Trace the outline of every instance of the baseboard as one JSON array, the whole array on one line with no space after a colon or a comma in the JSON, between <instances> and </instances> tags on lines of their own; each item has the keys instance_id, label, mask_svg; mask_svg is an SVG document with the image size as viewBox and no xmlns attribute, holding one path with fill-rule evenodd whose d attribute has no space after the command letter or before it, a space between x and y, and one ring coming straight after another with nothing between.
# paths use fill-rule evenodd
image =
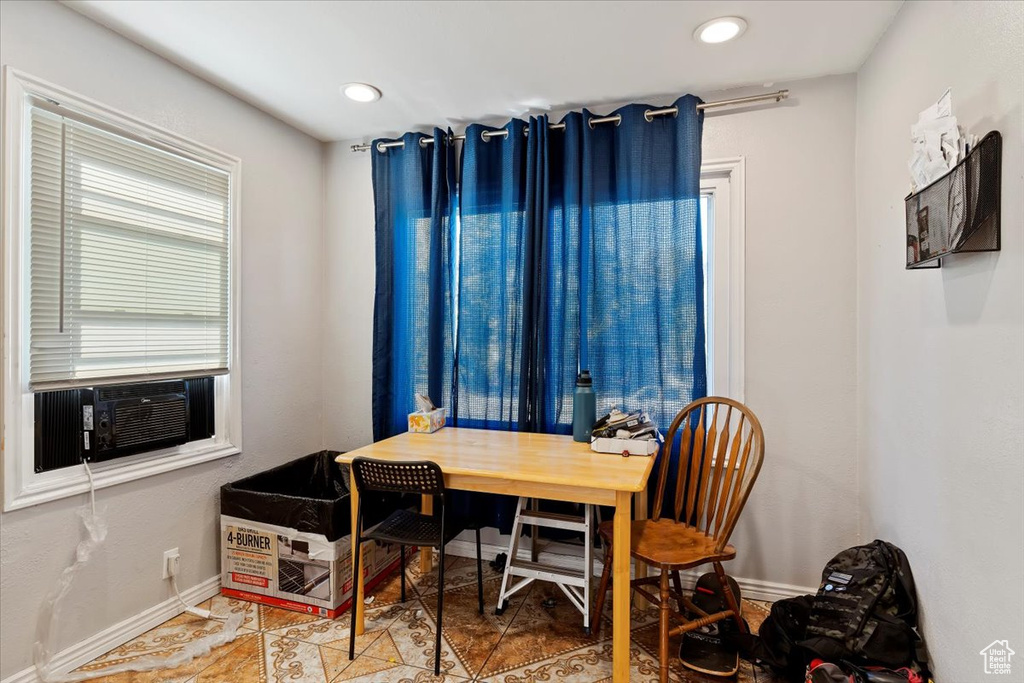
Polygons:
<instances>
[{"instance_id":1,"label":"baseboard","mask_svg":"<svg viewBox=\"0 0 1024 683\"><path fill-rule=\"evenodd\" d=\"M810 587L779 583L756 579L735 577L744 598L771 602L800 595L813 594L817 591L817 586ZM582 546L553 542L544 542L541 547L538 559L546 564L561 567L578 567L582 557ZM457 556L475 558L476 552L475 541L461 536L446 545L446 553ZM481 555L485 561L493 560L498 553L508 553L508 544L481 542ZM683 581L687 588L691 588L704 571L698 570L681 571ZM599 576L602 569L603 553L597 551L594 560L594 575ZM525 536L520 543L520 552L530 552L530 539Z\"/></svg>"},{"instance_id":2,"label":"baseboard","mask_svg":"<svg viewBox=\"0 0 1024 683\"><path fill-rule=\"evenodd\" d=\"M104 630L87 639L60 651L53 659L54 671L66 673L123 644L170 619L182 613L184 609L174 596L163 602ZM197 585L182 591L182 598L189 605L196 605L218 594L220 589L220 575L205 580ZM39 683L41 679L38 676L34 665L3 679L0 683Z\"/></svg>"}]
</instances>

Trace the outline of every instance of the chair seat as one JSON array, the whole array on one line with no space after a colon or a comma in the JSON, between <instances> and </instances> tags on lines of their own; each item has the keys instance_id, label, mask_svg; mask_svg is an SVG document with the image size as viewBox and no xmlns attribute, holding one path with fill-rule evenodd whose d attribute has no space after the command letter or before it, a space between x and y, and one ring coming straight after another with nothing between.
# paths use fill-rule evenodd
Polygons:
<instances>
[{"instance_id":1,"label":"chair seat","mask_svg":"<svg viewBox=\"0 0 1024 683\"><path fill-rule=\"evenodd\" d=\"M691 527L664 518L657 520L636 520L631 522L631 555L649 565L670 569L682 569L706 563L733 559L737 553L732 546L726 545L721 552L716 552L714 539ZM599 533L610 545L613 538L613 521L604 521L599 526Z\"/></svg>"},{"instance_id":2,"label":"chair seat","mask_svg":"<svg viewBox=\"0 0 1024 683\"><path fill-rule=\"evenodd\" d=\"M429 515L425 515L408 510L399 510L394 512L372 530L362 534L363 539L371 539L385 542L420 546L439 547L441 543L441 528L440 521ZM460 533L461 529L453 524L448 526L448 538L444 539L446 543Z\"/></svg>"}]
</instances>

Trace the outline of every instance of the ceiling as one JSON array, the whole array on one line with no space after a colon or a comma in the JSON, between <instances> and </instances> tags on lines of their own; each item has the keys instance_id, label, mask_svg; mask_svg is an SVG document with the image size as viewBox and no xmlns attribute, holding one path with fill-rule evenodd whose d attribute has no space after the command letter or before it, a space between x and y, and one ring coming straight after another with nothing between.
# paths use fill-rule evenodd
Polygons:
<instances>
[{"instance_id":1,"label":"ceiling","mask_svg":"<svg viewBox=\"0 0 1024 683\"><path fill-rule=\"evenodd\" d=\"M705 97L714 90L857 71L900 7L899 0L811 2L796 1L584 2L452 2L174 1L66 0L70 7L321 140L368 138L441 125L501 119L547 110L559 110L694 92ZM695 27L709 19L727 15L741 16L749 23L746 33L736 41L719 45L698 44L692 37ZM382 100L368 105L343 98L338 86L353 81L372 83L383 92Z\"/></svg>"}]
</instances>

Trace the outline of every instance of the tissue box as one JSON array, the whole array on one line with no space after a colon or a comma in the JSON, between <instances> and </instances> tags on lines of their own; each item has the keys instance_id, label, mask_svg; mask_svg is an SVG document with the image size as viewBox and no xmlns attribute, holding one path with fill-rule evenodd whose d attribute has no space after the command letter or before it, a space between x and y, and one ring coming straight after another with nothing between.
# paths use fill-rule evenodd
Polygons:
<instances>
[{"instance_id":1,"label":"tissue box","mask_svg":"<svg viewBox=\"0 0 1024 683\"><path fill-rule=\"evenodd\" d=\"M445 408L438 408L429 412L418 411L408 414L408 432L431 433L436 431L445 426L446 414Z\"/></svg>"}]
</instances>

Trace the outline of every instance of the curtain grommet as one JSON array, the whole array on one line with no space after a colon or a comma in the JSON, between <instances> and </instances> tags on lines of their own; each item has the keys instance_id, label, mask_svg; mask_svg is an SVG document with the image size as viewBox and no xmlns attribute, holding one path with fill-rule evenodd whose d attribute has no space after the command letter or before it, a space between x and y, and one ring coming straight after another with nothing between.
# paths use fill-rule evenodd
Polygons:
<instances>
[{"instance_id":1,"label":"curtain grommet","mask_svg":"<svg viewBox=\"0 0 1024 683\"><path fill-rule=\"evenodd\" d=\"M648 122L653 122L654 118L652 115L652 110L649 109L644 111L644 119Z\"/></svg>"},{"instance_id":2,"label":"curtain grommet","mask_svg":"<svg viewBox=\"0 0 1024 683\"><path fill-rule=\"evenodd\" d=\"M387 147L385 147L383 142L379 142L381 143L377 143L376 148L379 154L386 154L387 150Z\"/></svg>"},{"instance_id":3,"label":"curtain grommet","mask_svg":"<svg viewBox=\"0 0 1024 683\"><path fill-rule=\"evenodd\" d=\"M489 142L491 136L489 131L484 130L483 132L482 130L480 135L483 142Z\"/></svg>"},{"instance_id":4,"label":"curtain grommet","mask_svg":"<svg viewBox=\"0 0 1024 683\"><path fill-rule=\"evenodd\" d=\"M421 149L425 149L426 148L428 143L428 139L431 140L434 138L421 137L419 141L419 145Z\"/></svg>"},{"instance_id":5,"label":"curtain grommet","mask_svg":"<svg viewBox=\"0 0 1024 683\"><path fill-rule=\"evenodd\" d=\"M594 130L594 126L592 122L594 117L591 117L587 119L587 124L590 130Z\"/></svg>"}]
</instances>

